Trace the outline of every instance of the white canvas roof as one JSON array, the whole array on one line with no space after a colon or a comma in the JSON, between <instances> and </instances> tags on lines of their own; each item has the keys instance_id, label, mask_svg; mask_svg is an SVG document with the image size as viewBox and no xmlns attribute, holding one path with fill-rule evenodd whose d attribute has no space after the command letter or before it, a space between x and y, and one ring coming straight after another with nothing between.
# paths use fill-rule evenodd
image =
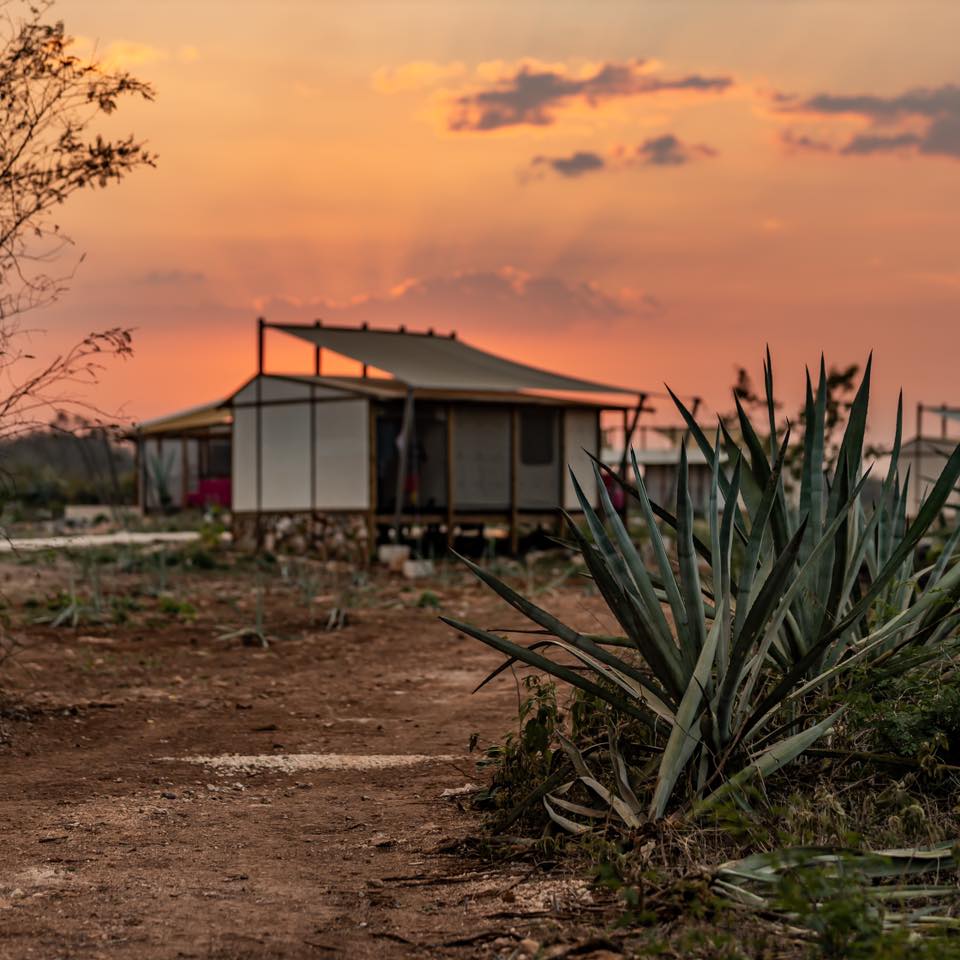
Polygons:
<instances>
[{"instance_id":1,"label":"white canvas roof","mask_svg":"<svg viewBox=\"0 0 960 960\"><path fill-rule=\"evenodd\" d=\"M482 391L513 391L527 389L605 393L639 393L637 390L567 376L509 360L471 346L453 337L436 335L355 328L270 324L268 326L388 373L409 387L424 389L452 389Z\"/></svg>"}]
</instances>

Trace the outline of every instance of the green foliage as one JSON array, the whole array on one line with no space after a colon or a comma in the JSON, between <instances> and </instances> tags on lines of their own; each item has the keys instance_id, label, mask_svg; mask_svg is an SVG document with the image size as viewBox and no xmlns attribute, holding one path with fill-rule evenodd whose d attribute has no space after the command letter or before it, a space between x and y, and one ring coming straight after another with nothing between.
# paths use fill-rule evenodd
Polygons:
<instances>
[{"instance_id":1,"label":"green foliage","mask_svg":"<svg viewBox=\"0 0 960 960\"><path fill-rule=\"evenodd\" d=\"M434 591L426 590L421 593L416 605L421 608L425 608L436 609L440 607L440 598Z\"/></svg>"},{"instance_id":2,"label":"green foliage","mask_svg":"<svg viewBox=\"0 0 960 960\"><path fill-rule=\"evenodd\" d=\"M883 919L879 904L865 893L866 878L853 871L848 873L822 868L807 869L793 868L784 873L776 885L773 898L775 906L815 933L819 956L833 960L875 955L874 948L883 931Z\"/></svg>"},{"instance_id":3,"label":"green foliage","mask_svg":"<svg viewBox=\"0 0 960 960\"><path fill-rule=\"evenodd\" d=\"M638 501L655 563L650 570L595 472L606 524L573 477L587 530L568 519L572 541L622 633L615 637L585 634L563 622L484 569L465 561L480 579L537 626L539 637L529 646L446 617L449 624L506 655L508 664L519 661L545 672L601 703L604 711L642 731L660 758L646 776L634 783L614 740L608 744L613 790L601 783L573 742L562 745L576 776L544 799L552 819L570 832L582 832L599 813L563 796L576 780L599 798L628 826L663 817L672 804L698 814L745 792L796 759L833 728L843 712L823 699L852 669L883 662L886 670L912 668L941 655L941 642L959 624L960 568L941 561L921 575L913 569L915 549L960 478L960 447L954 452L912 524L905 522L906 488L897 474L899 434L880 502L870 515L861 499L870 363L851 407L832 477L825 471L824 436L828 388L822 363L816 395L808 377L803 462L796 504L783 476L791 429L776 431L771 365L765 364L770 436L763 442L737 400L742 439L739 444L722 423L712 444L680 402L676 401L712 471L708 543L695 536L685 447L681 453L675 515L649 501L635 457L630 492ZM670 528L676 547L671 556L657 518Z\"/></svg>"},{"instance_id":4,"label":"green foliage","mask_svg":"<svg viewBox=\"0 0 960 960\"><path fill-rule=\"evenodd\" d=\"M927 874L938 875L956 869L956 859L948 845L931 848L899 849L875 853L811 848L794 848L759 854L723 865L715 872L714 891L736 903L768 913L778 914L791 925L805 927L813 937L811 956L834 960L925 960L936 957L960 957L960 940L940 935L960 930L960 922L951 916L959 901L955 886L918 883ZM926 938L916 937L919 930L933 935Z\"/></svg>"},{"instance_id":5,"label":"green foliage","mask_svg":"<svg viewBox=\"0 0 960 960\"><path fill-rule=\"evenodd\" d=\"M502 743L489 746L480 765L493 767L494 773L491 784L477 796L477 804L483 809L501 812L515 807L524 794L532 790L550 774L554 759L555 734L564 719L558 707L556 685L536 675L528 675L520 681L521 696L518 709L519 719L518 731L507 735Z\"/></svg>"},{"instance_id":6,"label":"green foliage","mask_svg":"<svg viewBox=\"0 0 960 960\"><path fill-rule=\"evenodd\" d=\"M196 615L196 609L190 602L178 600L174 597L169 595L159 597L158 608L160 612L172 617L183 620L192 620Z\"/></svg>"},{"instance_id":7,"label":"green foliage","mask_svg":"<svg viewBox=\"0 0 960 960\"><path fill-rule=\"evenodd\" d=\"M0 457L5 467L0 482L0 497L4 503L5 518L14 521L27 518L34 510L43 509L58 513L67 503L131 503L133 494L133 456L126 446L113 443L103 429L91 429L78 420L62 418L49 427L39 428L0 442ZM110 506L104 506L103 513L110 516Z\"/></svg>"},{"instance_id":8,"label":"green foliage","mask_svg":"<svg viewBox=\"0 0 960 960\"><path fill-rule=\"evenodd\" d=\"M873 678L850 696L852 722L867 732L869 749L911 759L932 753L938 762L960 766L960 678L951 672L944 676L932 671L912 671L905 674Z\"/></svg>"}]
</instances>

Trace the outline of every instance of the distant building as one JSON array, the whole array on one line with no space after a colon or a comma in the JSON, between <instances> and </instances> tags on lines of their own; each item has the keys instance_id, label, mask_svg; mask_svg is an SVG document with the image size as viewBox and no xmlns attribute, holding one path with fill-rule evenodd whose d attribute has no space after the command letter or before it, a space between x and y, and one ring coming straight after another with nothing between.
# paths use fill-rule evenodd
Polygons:
<instances>
[{"instance_id":1,"label":"distant building","mask_svg":"<svg viewBox=\"0 0 960 960\"><path fill-rule=\"evenodd\" d=\"M138 444L140 501L146 510L218 503L230 506L238 525L280 516L313 515L361 517L371 538L391 526L432 524L451 532L456 525L506 523L515 545L520 525L555 523L558 506L575 512L580 507L566 467L572 465L590 501L598 498L589 454L600 455L600 414L606 410L629 411L631 406L590 399L591 395L624 395L623 388L558 374L503 358L467 345L452 335L310 325L271 325L260 322L258 373L224 401L143 424L132 434ZM268 329L296 337L314 347L314 375L266 373L263 368L263 338ZM361 363L361 376L330 376L321 374L321 350Z\"/></svg>"},{"instance_id":2,"label":"distant building","mask_svg":"<svg viewBox=\"0 0 960 960\"><path fill-rule=\"evenodd\" d=\"M675 507L681 450L679 445L668 448L648 448L635 450L648 496L653 501L671 510ZM712 478L712 470L698 446L691 442L686 449L688 465L688 488L695 513L706 514L708 510Z\"/></svg>"},{"instance_id":3,"label":"distant building","mask_svg":"<svg viewBox=\"0 0 960 960\"><path fill-rule=\"evenodd\" d=\"M138 504L144 512L174 510L192 507L220 506L229 508L231 501L232 410L224 402L197 407L141 423L129 435L137 444L137 488Z\"/></svg>"},{"instance_id":4,"label":"distant building","mask_svg":"<svg viewBox=\"0 0 960 960\"><path fill-rule=\"evenodd\" d=\"M936 482L949 458L960 442L957 438L920 436L913 438L902 444L900 458L900 477L902 482L909 467L910 473L910 485L907 508L908 517L915 517L923 500ZM948 502L948 508L960 509L960 491Z\"/></svg>"}]
</instances>

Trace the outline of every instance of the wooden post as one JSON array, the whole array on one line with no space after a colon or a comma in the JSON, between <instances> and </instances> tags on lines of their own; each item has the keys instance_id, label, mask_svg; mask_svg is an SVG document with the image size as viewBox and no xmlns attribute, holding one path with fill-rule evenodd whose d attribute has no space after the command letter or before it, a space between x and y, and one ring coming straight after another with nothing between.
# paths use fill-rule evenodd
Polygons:
<instances>
[{"instance_id":1,"label":"wooden post","mask_svg":"<svg viewBox=\"0 0 960 960\"><path fill-rule=\"evenodd\" d=\"M518 462L519 440L519 410L515 405L511 410L510 443L510 519L509 525L511 554L515 556L519 551L518 506Z\"/></svg>"},{"instance_id":2,"label":"wooden post","mask_svg":"<svg viewBox=\"0 0 960 960\"><path fill-rule=\"evenodd\" d=\"M156 453L157 471L154 472L162 475L163 463L163 444L162 437L158 435L156 438ZM160 509L161 514L165 513L166 507L163 501L159 484L156 485L156 495L157 503Z\"/></svg>"},{"instance_id":3,"label":"wooden post","mask_svg":"<svg viewBox=\"0 0 960 960\"><path fill-rule=\"evenodd\" d=\"M255 394L256 404L255 408L256 438L255 476L256 480L256 511L255 530L256 546L258 551L262 544L263 533L262 524L263 462L262 451L262 383L264 370L265 350L265 320L261 316L258 320L258 371Z\"/></svg>"},{"instance_id":4,"label":"wooden post","mask_svg":"<svg viewBox=\"0 0 960 960\"><path fill-rule=\"evenodd\" d=\"M558 462L559 466L558 487L558 507L553 528L555 535L559 538L563 532L563 511L565 507L565 500L566 480L568 473L566 442L566 432L567 418L570 412L570 408L564 408L559 411L558 422Z\"/></svg>"},{"instance_id":5,"label":"wooden post","mask_svg":"<svg viewBox=\"0 0 960 960\"><path fill-rule=\"evenodd\" d=\"M632 419L628 423L628 411L623 409L624 433L623 451L620 466L620 476L623 481L627 481L629 453L631 442L647 398L646 394L639 394L637 405L634 411ZM628 512L629 497L624 494L621 514L625 524L626 523Z\"/></svg>"},{"instance_id":6,"label":"wooden post","mask_svg":"<svg viewBox=\"0 0 960 960\"><path fill-rule=\"evenodd\" d=\"M394 527L398 540L404 504L408 455L413 428L414 416L414 400L412 388L408 387L405 400L403 417L401 427L398 471L396 485L396 498Z\"/></svg>"},{"instance_id":7,"label":"wooden post","mask_svg":"<svg viewBox=\"0 0 960 960\"><path fill-rule=\"evenodd\" d=\"M566 420L569 413L569 408L562 408L557 418L558 426L558 462L559 466L558 487L558 505L561 509L565 506L564 501L565 485L568 468L566 445Z\"/></svg>"},{"instance_id":8,"label":"wooden post","mask_svg":"<svg viewBox=\"0 0 960 960\"><path fill-rule=\"evenodd\" d=\"M376 517L378 508L377 459L377 412L373 399L368 399L368 510L367 515L368 537L368 555L372 556L376 549L377 527Z\"/></svg>"},{"instance_id":9,"label":"wooden post","mask_svg":"<svg viewBox=\"0 0 960 960\"><path fill-rule=\"evenodd\" d=\"M181 437L181 509L186 509L188 500L189 488L189 478L188 474L189 468L189 449L187 437Z\"/></svg>"},{"instance_id":10,"label":"wooden post","mask_svg":"<svg viewBox=\"0 0 960 960\"><path fill-rule=\"evenodd\" d=\"M310 437L309 441L310 459L309 475L310 479L310 522L309 541L312 546L314 536L314 528L316 520L317 501L317 457L318 453L317 438L317 401L315 384L311 384L309 388L309 425Z\"/></svg>"},{"instance_id":11,"label":"wooden post","mask_svg":"<svg viewBox=\"0 0 960 960\"><path fill-rule=\"evenodd\" d=\"M922 403L918 403L917 407L916 424L916 435L913 456L913 475L912 479L913 493L912 499L916 508L913 514L915 517L919 509L920 497L920 476L922 456L921 448L922 446L922 432L924 407Z\"/></svg>"},{"instance_id":12,"label":"wooden post","mask_svg":"<svg viewBox=\"0 0 960 960\"><path fill-rule=\"evenodd\" d=\"M362 376L365 380L368 375L368 366L365 362L362 365ZM361 324L361 329L365 331L369 329L369 325L366 321Z\"/></svg>"},{"instance_id":13,"label":"wooden post","mask_svg":"<svg viewBox=\"0 0 960 960\"><path fill-rule=\"evenodd\" d=\"M314 375L317 377L321 376L322 354L321 348L319 344L316 344L314 350ZM322 320L315 320L315 327L319 329L322 327Z\"/></svg>"},{"instance_id":14,"label":"wooden post","mask_svg":"<svg viewBox=\"0 0 960 960\"><path fill-rule=\"evenodd\" d=\"M454 409L452 404L447 404L446 411L446 542L448 550L452 547L454 540L454 523L455 515L454 492L454 483L455 479L454 472Z\"/></svg>"},{"instance_id":15,"label":"wooden post","mask_svg":"<svg viewBox=\"0 0 960 960\"><path fill-rule=\"evenodd\" d=\"M134 471L136 479L134 495L135 495L135 506L139 509L141 513L146 514L144 493L143 486L143 459L141 445L142 438L139 434L135 439L134 458Z\"/></svg>"}]
</instances>

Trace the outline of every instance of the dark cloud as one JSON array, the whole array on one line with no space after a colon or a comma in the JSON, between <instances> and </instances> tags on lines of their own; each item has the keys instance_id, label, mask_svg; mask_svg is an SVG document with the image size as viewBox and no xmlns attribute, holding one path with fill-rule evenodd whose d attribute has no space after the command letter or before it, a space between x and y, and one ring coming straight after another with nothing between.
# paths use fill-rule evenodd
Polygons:
<instances>
[{"instance_id":1,"label":"dark cloud","mask_svg":"<svg viewBox=\"0 0 960 960\"><path fill-rule=\"evenodd\" d=\"M345 304L286 298L270 298L258 301L255 308L270 320L311 320L318 316L328 321L351 324L368 322L373 326L395 326L403 324L414 330L434 327L439 331L524 330L549 330L627 321L633 318L661 313L662 304L650 294L631 292L611 293L590 282L575 281L547 274L532 274L512 268L476 270L447 275L408 279L386 294L358 297Z\"/></svg>"},{"instance_id":2,"label":"dark cloud","mask_svg":"<svg viewBox=\"0 0 960 960\"><path fill-rule=\"evenodd\" d=\"M141 278L144 283L160 285L174 285L202 283L207 279L204 273L196 271L189 271L178 269L158 270L149 272Z\"/></svg>"},{"instance_id":3,"label":"dark cloud","mask_svg":"<svg viewBox=\"0 0 960 960\"><path fill-rule=\"evenodd\" d=\"M717 156L717 150L705 144L687 144L671 133L648 139L635 147L617 147L607 158L595 152L578 151L568 156L537 155L529 163L536 177L537 171L549 170L565 178L577 178L587 173L632 166L681 166L697 159Z\"/></svg>"},{"instance_id":4,"label":"dark cloud","mask_svg":"<svg viewBox=\"0 0 960 960\"><path fill-rule=\"evenodd\" d=\"M909 152L917 154L946 156L960 159L960 86L950 84L939 87L912 89L895 96L819 94L804 100L777 95L776 102L781 111L818 115L823 119L838 117L860 118L869 124L869 128L852 136L837 147L799 135L789 134L784 142L797 148L824 149L843 155L865 155L894 152Z\"/></svg>"},{"instance_id":5,"label":"dark cloud","mask_svg":"<svg viewBox=\"0 0 960 960\"><path fill-rule=\"evenodd\" d=\"M830 142L808 135L798 133L792 130L786 130L780 133L780 141L784 148L790 152L815 152L830 153L834 152L834 147Z\"/></svg>"},{"instance_id":6,"label":"dark cloud","mask_svg":"<svg viewBox=\"0 0 960 960\"><path fill-rule=\"evenodd\" d=\"M661 136L648 139L637 147L634 153L635 161L643 165L660 166L676 166L688 163L696 159L716 156L717 150L703 144L686 144L672 134L666 134Z\"/></svg>"},{"instance_id":7,"label":"dark cloud","mask_svg":"<svg viewBox=\"0 0 960 960\"><path fill-rule=\"evenodd\" d=\"M865 155L882 152L900 151L921 146L923 138L913 133L905 132L905 133L885 135L881 134L859 134L854 136L841 148L839 152L846 155Z\"/></svg>"},{"instance_id":8,"label":"dark cloud","mask_svg":"<svg viewBox=\"0 0 960 960\"><path fill-rule=\"evenodd\" d=\"M575 178L587 173L602 170L606 165L606 161L601 155L591 152L579 151L567 156L552 156L539 155L533 158L530 166L537 167L545 167L562 176L569 178Z\"/></svg>"},{"instance_id":9,"label":"dark cloud","mask_svg":"<svg viewBox=\"0 0 960 960\"><path fill-rule=\"evenodd\" d=\"M557 109L573 101L579 101L593 107L609 99L653 94L665 91L688 91L712 93L725 91L733 82L731 77L707 77L695 74L673 79L662 78L644 71L641 60L627 63L607 63L586 77L575 77L554 69L523 66L515 74L500 81L491 88L468 93L456 98L448 122L449 129L456 131L487 131L517 125L545 126L554 123Z\"/></svg>"}]
</instances>

